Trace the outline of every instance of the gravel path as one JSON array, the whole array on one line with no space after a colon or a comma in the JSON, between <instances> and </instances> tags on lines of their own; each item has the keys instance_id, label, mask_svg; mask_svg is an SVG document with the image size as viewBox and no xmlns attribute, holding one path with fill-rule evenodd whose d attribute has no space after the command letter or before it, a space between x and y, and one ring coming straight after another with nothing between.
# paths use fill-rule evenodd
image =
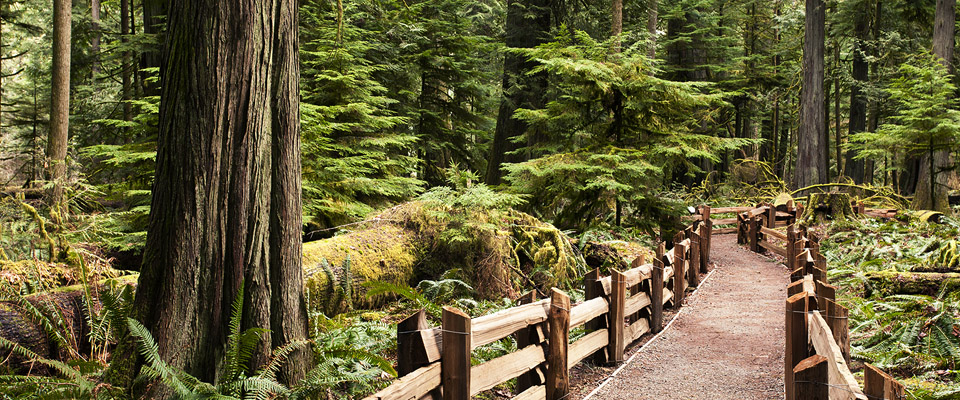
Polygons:
<instances>
[{"instance_id":1,"label":"gravel path","mask_svg":"<svg viewBox=\"0 0 960 400\"><path fill-rule=\"evenodd\" d=\"M713 238L712 258L714 273L693 295L688 295L681 313L672 326L652 342L590 399L783 399L783 310L789 278L785 267L769 258L745 250L736 244L736 235L718 235Z\"/></svg>"}]
</instances>

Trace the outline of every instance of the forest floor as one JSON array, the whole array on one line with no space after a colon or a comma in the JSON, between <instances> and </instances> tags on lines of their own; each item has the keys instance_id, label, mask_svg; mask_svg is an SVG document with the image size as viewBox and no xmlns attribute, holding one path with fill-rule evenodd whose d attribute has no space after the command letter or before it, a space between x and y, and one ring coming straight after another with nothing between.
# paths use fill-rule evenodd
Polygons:
<instances>
[{"instance_id":1,"label":"forest floor","mask_svg":"<svg viewBox=\"0 0 960 400\"><path fill-rule=\"evenodd\" d=\"M637 343L625 356L630 361L601 388L590 396L590 400L615 399L783 399L783 308L789 276L785 266L768 257L747 250L737 245L735 235L715 235L711 252L713 275L693 293L688 295L678 316L661 335ZM574 384L570 399L584 399L620 367L595 367L584 363L573 371ZM673 319L673 315L666 315L665 323Z\"/></svg>"}]
</instances>

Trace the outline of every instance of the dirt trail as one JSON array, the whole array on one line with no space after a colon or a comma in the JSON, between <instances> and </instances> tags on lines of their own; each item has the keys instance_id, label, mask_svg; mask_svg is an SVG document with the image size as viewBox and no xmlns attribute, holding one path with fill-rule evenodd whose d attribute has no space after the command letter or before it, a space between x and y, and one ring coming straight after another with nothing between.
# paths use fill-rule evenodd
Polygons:
<instances>
[{"instance_id":1,"label":"dirt trail","mask_svg":"<svg viewBox=\"0 0 960 400\"><path fill-rule=\"evenodd\" d=\"M736 235L718 235L713 238L712 256L715 272L693 295L688 296L681 313L672 326L652 342L589 400L629 399L783 399L783 307L789 278L785 267L769 258L743 249L736 244Z\"/></svg>"}]
</instances>

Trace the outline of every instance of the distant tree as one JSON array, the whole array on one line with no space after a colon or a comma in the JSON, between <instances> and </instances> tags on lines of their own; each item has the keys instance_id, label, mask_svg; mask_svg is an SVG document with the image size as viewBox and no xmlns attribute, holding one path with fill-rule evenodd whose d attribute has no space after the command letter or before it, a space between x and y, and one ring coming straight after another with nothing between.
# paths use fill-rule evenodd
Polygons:
<instances>
[{"instance_id":1,"label":"distant tree","mask_svg":"<svg viewBox=\"0 0 960 400\"><path fill-rule=\"evenodd\" d=\"M52 76L50 129L47 144L48 177L53 184L50 196L50 207L58 208L61 215L66 209L63 203L64 183L66 176L66 159L68 140L70 105L70 69L72 0L56 0L54 4L53 49L51 76Z\"/></svg>"},{"instance_id":2,"label":"distant tree","mask_svg":"<svg viewBox=\"0 0 960 400\"><path fill-rule=\"evenodd\" d=\"M927 144L937 148L935 152L924 154L920 161L920 166L914 198L913 207L919 209L928 209L942 211L950 210L947 199L948 191L958 185L958 180L955 163L951 153L948 149L938 145ZM953 62L955 41L954 35L956 19L956 0L937 0L933 33L933 53L944 67L945 72L949 77L954 74ZM952 92L947 92L943 101L946 101L954 96Z\"/></svg>"}]
</instances>

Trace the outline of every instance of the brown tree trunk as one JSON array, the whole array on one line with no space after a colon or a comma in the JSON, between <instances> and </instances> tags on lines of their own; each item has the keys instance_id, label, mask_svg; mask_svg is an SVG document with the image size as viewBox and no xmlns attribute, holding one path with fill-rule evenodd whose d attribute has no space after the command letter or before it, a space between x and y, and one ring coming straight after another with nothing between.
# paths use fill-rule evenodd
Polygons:
<instances>
[{"instance_id":1,"label":"brown tree trunk","mask_svg":"<svg viewBox=\"0 0 960 400\"><path fill-rule=\"evenodd\" d=\"M132 69L130 51L123 50L121 56L121 72L122 90L121 94L122 106L123 111L122 116L124 121L132 121L131 88L132 90L131 77ZM125 46L128 41L130 33L130 9L129 4L130 0L120 0L121 41Z\"/></svg>"},{"instance_id":2,"label":"brown tree trunk","mask_svg":"<svg viewBox=\"0 0 960 400\"><path fill-rule=\"evenodd\" d=\"M852 82L850 90L850 110L848 130L848 139L858 133L865 131L867 119L867 100L863 89L869 78L866 57L867 48L866 44L869 32L869 11L862 7L857 7L854 11L854 26L855 40L852 65ZM846 166L844 170L846 176L850 177L855 183L860 184L864 182L864 160L854 159L857 154L854 150L848 150L846 156Z\"/></svg>"},{"instance_id":3,"label":"brown tree trunk","mask_svg":"<svg viewBox=\"0 0 960 400\"><path fill-rule=\"evenodd\" d=\"M100 68L99 59L101 35L100 30L100 0L91 0L91 42L90 44L93 57L93 61L91 65L92 76L95 80L99 72Z\"/></svg>"},{"instance_id":4,"label":"brown tree trunk","mask_svg":"<svg viewBox=\"0 0 960 400\"><path fill-rule=\"evenodd\" d=\"M918 174L916 190L913 205L917 209L927 209L945 212L949 211L948 194L949 190L958 186L959 179L954 165L954 160L949 150L937 150L930 154L925 154L921 159L921 167ZM949 74L953 75L954 69L952 64L955 40L954 36L956 17L955 11L956 5L956 0L937 0L935 19L933 43L933 51ZM942 148L942 144L938 143L931 144Z\"/></svg>"},{"instance_id":5,"label":"brown tree trunk","mask_svg":"<svg viewBox=\"0 0 960 400\"><path fill-rule=\"evenodd\" d=\"M156 338L163 360L207 382L216 382L223 358L231 305L244 284L242 329L261 328L270 330L253 356L252 367L261 367L270 355L269 348L306 337L306 314L302 296L299 125L297 2L290 0L268 1L256 0L241 4L227 2L174 0L169 3L168 30L165 40L156 174L147 240L135 304L135 314ZM282 376L289 382L304 375L308 360L303 352L294 356Z\"/></svg>"},{"instance_id":6,"label":"brown tree trunk","mask_svg":"<svg viewBox=\"0 0 960 400\"><path fill-rule=\"evenodd\" d=\"M649 42L647 56L650 60L654 60L656 56L657 29L658 17L658 0L648 0L647 31L649 36L648 41Z\"/></svg>"},{"instance_id":7,"label":"brown tree trunk","mask_svg":"<svg viewBox=\"0 0 960 400\"><path fill-rule=\"evenodd\" d=\"M500 184L502 175L501 167L503 163L522 161L527 158L519 154L507 155L523 146L511 141L515 138L525 133L528 127L526 123L513 117L514 113L518 108L540 108L544 102L543 93L546 88L546 75L540 74L530 76L526 74L538 64L514 53L507 53L504 60L503 97L498 113L497 123L488 161L488 168L484 182L490 185ZM512 48L532 48L547 41L551 27L552 13L552 0L510 0L507 6L506 31L505 46Z\"/></svg>"},{"instance_id":8,"label":"brown tree trunk","mask_svg":"<svg viewBox=\"0 0 960 400\"><path fill-rule=\"evenodd\" d=\"M612 0L611 5L612 10L611 14L612 30L612 35L614 38L614 51L618 53L620 52L620 40L619 36L622 34L623 26L623 0Z\"/></svg>"},{"instance_id":9,"label":"brown tree trunk","mask_svg":"<svg viewBox=\"0 0 960 400\"><path fill-rule=\"evenodd\" d=\"M798 139L797 165L795 173L795 181L798 188L827 182L827 158L825 157L826 137L824 130L825 123L823 86L824 82L824 32L825 6L823 0L806 0L805 40L803 54L803 86L801 92L801 124Z\"/></svg>"},{"instance_id":10,"label":"brown tree trunk","mask_svg":"<svg viewBox=\"0 0 960 400\"><path fill-rule=\"evenodd\" d=\"M167 1L163 0L142 0L143 14L143 31L148 35L158 37L158 42L163 43L163 34L165 27L165 16L167 12L166 8ZM154 48L149 46L145 46L141 54L140 65L142 69L161 67L161 53L158 48ZM159 95L159 87L158 83L147 81L144 76L141 76L144 95L149 96Z\"/></svg>"},{"instance_id":11,"label":"brown tree trunk","mask_svg":"<svg viewBox=\"0 0 960 400\"><path fill-rule=\"evenodd\" d=\"M50 196L50 206L59 209L61 213L65 210L63 202L63 187L66 176L66 157L68 141L70 90L71 20L72 0L56 0L54 4L52 62L50 127L47 145L47 151L49 180L54 183Z\"/></svg>"},{"instance_id":12,"label":"brown tree trunk","mask_svg":"<svg viewBox=\"0 0 960 400\"><path fill-rule=\"evenodd\" d=\"M871 79L875 82L880 81L879 70L879 62L881 28L882 10L882 0L876 0L876 4L873 17L873 28L872 37L874 42L871 49L874 60L870 67L870 73ZM880 102L876 99L870 99L869 104L869 116L867 122L867 131L872 132L876 132L878 128L880 119ZM874 180L875 164L874 160L868 160L865 164L864 181L872 184ZM888 185L887 157L884 157L883 186Z\"/></svg>"}]
</instances>

